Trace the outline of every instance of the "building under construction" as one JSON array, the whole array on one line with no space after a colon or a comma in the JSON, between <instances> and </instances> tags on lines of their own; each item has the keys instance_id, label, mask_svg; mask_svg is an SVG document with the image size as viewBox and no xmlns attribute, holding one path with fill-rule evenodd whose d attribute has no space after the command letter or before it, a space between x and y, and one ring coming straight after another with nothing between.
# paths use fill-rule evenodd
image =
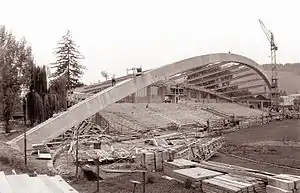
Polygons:
<instances>
[{"instance_id":1,"label":"building under construction","mask_svg":"<svg viewBox=\"0 0 300 193\"><path fill-rule=\"evenodd\" d=\"M166 81L161 81L138 91L120 100L119 102L142 103L162 103L166 102L177 103L181 101L210 102L234 102L246 104L255 108L268 107L270 104L270 91L271 85L268 77L258 67L258 65L245 64L233 62L221 62L209 64L200 67L177 75ZM103 82L83 87L74 91L73 98L76 102L84 99L88 96L99 92L112 86L112 80L108 80ZM122 77L116 78L117 83L124 81L131 78L137 74L133 73Z\"/></svg>"}]
</instances>

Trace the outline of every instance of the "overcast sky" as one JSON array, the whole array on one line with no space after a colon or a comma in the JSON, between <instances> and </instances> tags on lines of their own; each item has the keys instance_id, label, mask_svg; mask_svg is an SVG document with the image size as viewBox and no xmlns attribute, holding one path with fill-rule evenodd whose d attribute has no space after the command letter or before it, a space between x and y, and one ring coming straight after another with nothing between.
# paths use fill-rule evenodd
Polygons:
<instances>
[{"instance_id":1,"label":"overcast sky","mask_svg":"<svg viewBox=\"0 0 300 193\"><path fill-rule=\"evenodd\" d=\"M247 1L237 0L157 0L50 0L0 0L0 23L12 30L17 37L25 36L32 45L37 64L48 64L54 61L52 52L61 36L69 29L85 58L82 62L87 68L83 80L87 84L101 79L100 71L104 70L117 76L124 75L128 67L141 66L145 69L156 67L190 57L209 53L226 52L238 53L248 57L259 63L265 63L269 61L269 44L259 24L259 17L274 34L279 47L278 54L278 62L300 62L300 13L299 9L300 2L296 0L275 1L269 0L251 0Z\"/></svg>"}]
</instances>

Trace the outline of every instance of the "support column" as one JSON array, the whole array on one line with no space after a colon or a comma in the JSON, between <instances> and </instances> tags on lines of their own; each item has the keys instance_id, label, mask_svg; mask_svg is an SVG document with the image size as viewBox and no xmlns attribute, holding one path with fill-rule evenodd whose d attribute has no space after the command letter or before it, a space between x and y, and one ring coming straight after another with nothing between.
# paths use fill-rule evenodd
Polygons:
<instances>
[{"instance_id":1,"label":"support column","mask_svg":"<svg viewBox=\"0 0 300 193\"><path fill-rule=\"evenodd\" d=\"M165 97L166 87L164 86L160 87L159 88L159 93L161 100L162 103L164 103Z\"/></svg>"},{"instance_id":2,"label":"support column","mask_svg":"<svg viewBox=\"0 0 300 193\"><path fill-rule=\"evenodd\" d=\"M187 88L186 89L186 94L187 98L185 99L190 100L191 98L191 89Z\"/></svg>"},{"instance_id":3,"label":"support column","mask_svg":"<svg viewBox=\"0 0 300 193\"><path fill-rule=\"evenodd\" d=\"M132 96L132 103L136 103L136 93L134 93L130 96Z\"/></svg>"},{"instance_id":4,"label":"support column","mask_svg":"<svg viewBox=\"0 0 300 193\"><path fill-rule=\"evenodd\" d=\"M200 102L201 102L201 95L200 91L197 91L196 93L197 101Z\"/></svg>"},{"instance_id":5,"label":"support column","mask_svg":"<svg viewBox=\"0 0 300 193\"><path fill-rule=\"evenodd\" d=\"M260 102L261 106L261 109L263 109L263 101Z\"/></svg>"},{"instance_id":6,"label":"support column","mask_svg":"<svg viewBox=\"0 0 300 193\"><path fill-rule=\"evenodd\" d=\"M207 101L209 104L210 100L210 94L207 94Z\"/></svg>"},{"instance_id":7,"label":"support column","mask_svg":"<svg viewBox=\"0 0 300 193\"><path fill-rule=\"evenodd\" d=\"M147 103L151 103L152 89L151 88L153 87L149 86L148 86L146 91L147 97Z\"/></svg>"}]
</instances>

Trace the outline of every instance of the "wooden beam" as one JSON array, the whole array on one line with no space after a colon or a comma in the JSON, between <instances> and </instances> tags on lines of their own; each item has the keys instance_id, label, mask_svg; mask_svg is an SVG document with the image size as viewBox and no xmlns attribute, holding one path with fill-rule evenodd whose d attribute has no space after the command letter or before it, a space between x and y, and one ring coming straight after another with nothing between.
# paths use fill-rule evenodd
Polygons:
<instances>
[{"instance_id":1,"label":"wooden beam","mask_svg":"<svg viewBox=\"0 0 300 193\"><path fill-rule=\"evenodd\" d=\"M146 170L116 170L104 169L100 169L103 171L107 173L144 173L148 171Z\"/></svg>"},{"instance_id":2,"label":"wooden beam","mask_svg":"<svg viewBox=\"0 0 300 193\"><path fill-rule=\"evenodd\" d=\"M246 83L260 81L265 81L261 78L257 78L253 79L241 81L236 82L232 84L230 84L226 86L221 87L213 89L210 90L215 91L216 91L227 88L231 88L230 87L242 85Z\"/></svg>"},{"instance_id":3,"label":"wooden beam","mask_svg":"<svg viewBox=\"0 0 300 193\"><path fill-rule=\"evenodd\" d=\"M239 64L237 65L231 66L227 68L222 69L222 70L206 74L202 76L197 77L190 79L186 80L189 82L187 83L193 84L193 82L198 80L200 79L202 80L206 77L219 74L219 73L224 72L228 70L229 70L229 71L237 68L243 65Z\"/></svg>"},{"instance_id":4,"label":"wooden beam","mask_svg":"<svg viewBox=\"0 0 300 193\"><path fill-rule=\"evenodd\" d=\"M257 85L254 85L246 87L240 88L235 90L224 92L222 92L222 94L226 94L233 93L238 91L242 91L242 90L254 88L266 86L266 84L261 84Z\"/></svg>"}]
</instances>

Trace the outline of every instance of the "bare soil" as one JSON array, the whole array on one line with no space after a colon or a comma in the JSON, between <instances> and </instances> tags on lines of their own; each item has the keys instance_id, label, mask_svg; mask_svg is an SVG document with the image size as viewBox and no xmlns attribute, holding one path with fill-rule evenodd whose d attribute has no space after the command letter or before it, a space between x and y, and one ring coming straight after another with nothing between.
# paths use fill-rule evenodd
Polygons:
<instances>
[{"instance_id":1,"label":"bare soil","mask_svg":"<svg viewBox=\"0 0 300 193\"><path fill-rule=\"evenodd\" d=\"M274 173L288 173L300 175L300 120L285 120L283 121L276 121L263 126L244 129L236 132L224 135L226 139L226 143L220 151L221 154L218 154L211 159L215 161L242 166L254 169L262 170ZM258 161L259 163L240 159L227 155L230 154ZM267 163L275 164L276 165L271 165ZM278 167L274 166L279 165Z\"/></svg>"},{"instance_id":2,"label":"bare soil","mask_svg":"<svg viewBox=\"0 0 300 193\"><path fill-rule=\"evenodd\" d=\"M146 192L149 193L197 193L201 191L199 189L191 188L185 188L183 184L173 180L168 180L161 177L161 174L157 173L151 175L153 180L152 182L148 181L146 177ZM127 174L112 178L112 179L100 181L100 189L99 193L133 193L133 185L130 180L134 180L142 182L142 174ZM88 193L95 192L97 188L97 183L92 181L82 180L77 181L79 182L73 182L72 185L74 188L82 193ZM142 185L137 185L135 192L142 192Z\"/></svg>"},{"instance_id":3,"label":"bare soil","mask_svg":"<svg viewBox=\"0 0 300 193\"><path fill-rule=\"evenodd\" d=\"M37 160L35 156L33 155L27 155L27 163L26 167L25 164L24 153L18 151L14 149L10 146L5 143L9 141L18 136L24 132L24 129L28 130L29 128L25 127L22 123L23 122L13 121L15 122L11 122L11 126L12 130L11 133L5 133L3 130L2 125L4 124L1 124L0 129L0 171L4 171L6 175L7 174L12 174L12 169L14 169L16 173L32 173L35 171L40 174L51 174L47 167L47 160Z\"/></svg>"}]
</instances>

